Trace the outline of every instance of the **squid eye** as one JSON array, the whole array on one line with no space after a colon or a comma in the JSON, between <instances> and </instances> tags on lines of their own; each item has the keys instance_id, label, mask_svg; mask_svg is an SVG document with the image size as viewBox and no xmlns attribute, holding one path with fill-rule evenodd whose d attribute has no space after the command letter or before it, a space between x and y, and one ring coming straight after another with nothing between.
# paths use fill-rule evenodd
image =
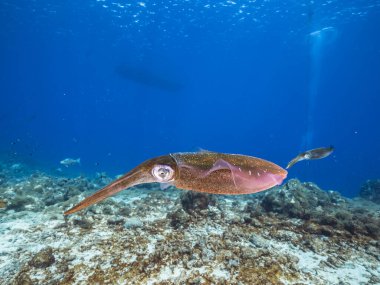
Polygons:
<instances>
[{"instance_id":1,"label":"squid eye","mask_svg":"<svg viewBox=\"0 0 380 285\"><path fill-rule=\"evenodd\" d=\"M156 182L166 182L170 181L173 177L174 175L174 171L170 166L164 165L157 165L153 167L152 171L152 175L159 181Z\"/></svg>"}]
</instances>

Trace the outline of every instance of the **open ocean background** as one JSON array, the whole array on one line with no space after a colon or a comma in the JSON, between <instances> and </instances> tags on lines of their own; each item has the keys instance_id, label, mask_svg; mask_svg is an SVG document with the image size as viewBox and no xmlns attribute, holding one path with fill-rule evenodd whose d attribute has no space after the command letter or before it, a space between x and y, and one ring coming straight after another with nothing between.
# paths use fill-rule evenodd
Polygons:
<instances>
[{"instance_id":1,"label":"open ocean background","mask_svg":"<svg viewBox=\"0 0 380 285\"><path fill-rule=\"evenodd\" d=\"M334 154L323 160L299 163L290 170L289 176L316 183L322 188L336 190L347 196L356 196L363 181L380 178L380 1L258 1L231 0L227 1L108 1L37 1L5 0L0 2L0 160L27 164L31 168L64 175L93 174L104 171L111 175L122 174L146 159L171 152L196 151L200 148L221 152L245 154L267 159L283 166L298 153L311 148L334 145ZM66 168L58 163L66 157L81 158L81 165Z\"/></svg>"}]
</instances>

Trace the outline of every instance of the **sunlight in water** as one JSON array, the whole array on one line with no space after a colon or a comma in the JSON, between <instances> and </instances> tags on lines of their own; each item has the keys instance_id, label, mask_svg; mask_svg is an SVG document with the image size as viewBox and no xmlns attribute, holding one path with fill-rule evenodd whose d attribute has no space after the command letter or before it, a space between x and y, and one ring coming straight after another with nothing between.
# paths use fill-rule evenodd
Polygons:
<instances>
[{"instance_id":1,"label":"sunlight in water","mask_svg":"<svg viewBox=\"0 0 380 285\"><path fill-rule=\"evenodd\" d=\"M313 142L315 133L315 122L316 106L318 98L320 80L321 72L321 65L323 57L326 53L326 48L334 43L337 37L337 30L333 27L330 26L311 32L308 36L310 47L311 64L310 77L310 81L308 103L308 109L307 128L306 133L304 139L303 147L309 148L312 147Z\"/></svg>"}]
</instances>

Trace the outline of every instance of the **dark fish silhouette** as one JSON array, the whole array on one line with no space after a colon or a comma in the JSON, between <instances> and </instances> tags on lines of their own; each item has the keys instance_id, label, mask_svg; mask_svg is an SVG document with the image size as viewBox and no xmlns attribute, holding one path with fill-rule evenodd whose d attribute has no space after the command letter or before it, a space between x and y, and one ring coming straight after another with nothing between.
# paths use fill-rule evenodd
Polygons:
<instances>
[{"instance_id":1,"label":"dark fish silhouette","mask_svg":"<svg viewBox=\"0 0 380 285\"><path fill-rule=\"evenodd\" d=\"M167 91L174 92L178 91L182 88L181 84L162 75L146 69L124 65L120 65L115 68L115 72L120 76L125 79L136 82L136 83Z\"/></svg>"},{"instance_id":2,"label":"dark fish silhouette","mask_svg":"<svg viewBox=\"0 0 380 285\"><path fill-rule=\"evenodd\" d=\"M81 210L123 190L138 184L156 182L173 185L179 188L183 189L215 194L248 194L262 191L281 184L287 175L287 171L273 163L262 159L249 156L233 154L228 154L202 151L195 153L176 153L162 156L151 159L144 162L120 178L94 194L86 198L78 204L64 213L66 215L74 213Z\"/></svg>"},{"instance_id":3,"label":"dark fish silhouette","mask_svg":"<svg viewBox=\"0 0 380 285\"><path fill-rule=\"evenodd\" d=\"M324 158L328 156L334 151L334 147L332 146L328 147L325 147L309 150L298 155L288 163L286 169L288 169L294 165L296 163L303 160L309 160L320 159Z\"/></svg>"}]
</instances>

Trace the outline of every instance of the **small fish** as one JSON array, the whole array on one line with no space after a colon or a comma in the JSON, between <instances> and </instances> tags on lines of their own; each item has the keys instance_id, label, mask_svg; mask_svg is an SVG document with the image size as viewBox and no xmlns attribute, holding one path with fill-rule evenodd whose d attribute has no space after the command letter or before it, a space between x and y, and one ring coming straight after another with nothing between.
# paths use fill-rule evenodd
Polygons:
<instances>
[{"instance_id":1,"label":"small fish","mask_svg":"<svg viewBox=\"0 0 380 285\"><path fill-rule=\"evenodd\" d=\"M298 162L304 160L309 160L320 159L324 158L328 156L334 151L334 147L332 146L328 147L325 147L309 150L298 155L288 163L286 169L288 169Z\"/></svg>"},{"instance_id":2,"label":"small fish","mask_svg":"<svg viewBox=\"0 0 380 285\"><path fill-rule=\"evenodd\" d=\"M78 204L64 213L65 215L72 214L103 200L125 189L139 184L157 182L166 184L162 188L172 185L182 189L215 194L229 194L233 195L242 194L247 194L259 192L281 184L283 180L287 177L287 171L274 163L258 158L244 155L219 153L213 152L204 151L193 153L175 153L157 157L146 161L141 164L96 193L86 198Z\"/></svg>"},{"instance_id":3,"label":"small fish","mask_svg":"<svg viewBox=\"0 0 380 285\"><path fill-rule=\"evenodd\" d=\"M75 165L80 164L80 158L74 159L70 158L66 158L66 159L60 161L60 164L65 165L63 166L67 167Z\"/></svg>"}]
</instances>

